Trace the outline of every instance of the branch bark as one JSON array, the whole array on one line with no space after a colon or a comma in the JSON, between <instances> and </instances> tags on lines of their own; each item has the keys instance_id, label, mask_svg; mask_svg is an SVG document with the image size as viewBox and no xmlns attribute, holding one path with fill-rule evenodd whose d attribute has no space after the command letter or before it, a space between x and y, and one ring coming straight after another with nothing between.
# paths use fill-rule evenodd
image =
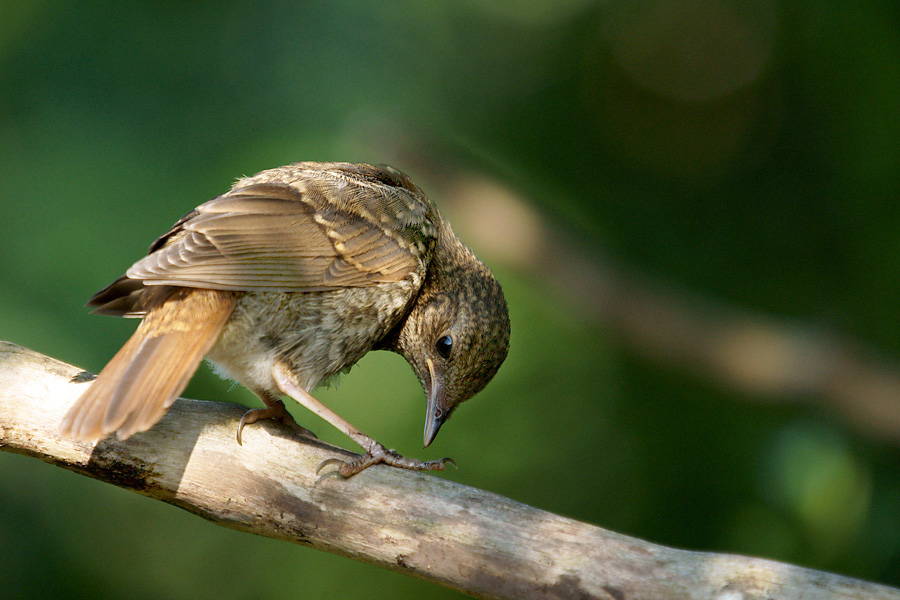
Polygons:
<instances>
[{"instance_id":1,"label":"branch bark","mask_svg":"<svg viewBox=\"0 0 900 600\"><path fill-rule=\"evenodd\" d=\"M332 473L315 475L319 462L347 451L305 438L295 438L277 423L259 424L245 430L243 447L233 439L241 408L230 403L180 399L157 426L124 442L111 438L92 445L59 438L56 428L65 412L90 383L90 373L10 343L0 342L0 446L175 505L227 527L318 548L406 573L482 598L724 599L791 598L900 600L900 590L762 559L678 550L656 545L542 511L483 490L471 488L426 474L376 466L346 481Z\"/></svg>"}]
</instances>

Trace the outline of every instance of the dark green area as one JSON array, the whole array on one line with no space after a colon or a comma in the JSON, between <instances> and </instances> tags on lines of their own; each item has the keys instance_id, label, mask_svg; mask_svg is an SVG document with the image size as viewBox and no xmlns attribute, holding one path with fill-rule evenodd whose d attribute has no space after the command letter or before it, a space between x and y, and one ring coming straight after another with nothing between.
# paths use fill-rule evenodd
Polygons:
<instances>
[{"instance_id":1,"label":"dark green area","mask_svg":"<svg viewBox=\"0 0 900 600\"><path fill-rule=\"evenodd\" d=\"M895 1L847 2L700 0L691 3L558 1L464 2L80 3L8 2L0 13L0 336L96 372L127 338L135 323L88 315L82 304L116 277L183 213L226 189L236 177L297 160L392 162L427 191L436 186L416 155L491 175L530 200L545 218L588 249L679 287L763 315L806 322L862 340L895 364L900 356L900 35L900 9ZM322 398L347 418L391 447L422 459L451 455L461 467L448 477L601 526L675 547L758 555L900 586L900 452L898 446L866 435L811 402L757 402L679 369L647 362L533 276L499 260L491 265L507 291L514 330L510 358L490 387L457 412L428 451L420 449L424 399L411 371L397 356L372 354ZM354 561L213 526L181 510L18 456L0 452L0 579L5 597L270 598L455 597L452 592ZM204 366L186 395L255 403L250 393L218 380ZM298 408L292 412L328 441L351 445Z\"/></svg>"}]
</instances>

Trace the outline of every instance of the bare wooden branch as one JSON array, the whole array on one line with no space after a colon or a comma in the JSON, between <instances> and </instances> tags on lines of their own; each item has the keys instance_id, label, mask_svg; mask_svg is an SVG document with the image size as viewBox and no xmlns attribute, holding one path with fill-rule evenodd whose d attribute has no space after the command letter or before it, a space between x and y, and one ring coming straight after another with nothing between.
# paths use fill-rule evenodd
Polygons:
<instances>
[{"instance_id":1,"label":"bare wooden branch","mask_svg":"<svg viewBox=\"0 0 900 600\"><path fill-rule=\"evenodd\" d=\"M347 481L331 473L317 476L314 470L322 460L347 451L303 438L295 438L277 423L260 424L245 430L243 447L236 444L234 431L242 409L233 404L180 399L157 426L124 442L112 438L93 445L61 439L56 431L63 414L90 383L91 375L77 368L13 344L0 342L0 448L28 455L172 504L225 526L345 555L485 598L720 599L837 599L900 600L900 590L756 558L676 550L656 545L542 511L483 490L471 488L426 474L376 466Z\"/></svg>"}]
</instances>

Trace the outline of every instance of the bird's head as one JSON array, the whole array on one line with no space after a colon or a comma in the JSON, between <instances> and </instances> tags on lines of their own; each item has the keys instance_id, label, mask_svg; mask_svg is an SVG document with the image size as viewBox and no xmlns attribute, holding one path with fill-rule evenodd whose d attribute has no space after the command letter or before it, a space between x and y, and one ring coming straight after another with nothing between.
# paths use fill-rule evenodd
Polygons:
<instances>
[{"instance_id":1,"label":"bird's head","mask_svg":"<svg viewBox=\"0 0 900 600\"><path fill-rule=\"evenodd\" d=\"M475 395L492 379L507 355L509 346L510 325L506 302L501 287L487 267L453 236L452 232L446 232L438 242L434 258L429 268L421 291L408 315L387 347L403 355L413 368L427 395L427 408L424 432L424 446L429 446L442 426L459 404Z\"/></svg>"}]
</instances>

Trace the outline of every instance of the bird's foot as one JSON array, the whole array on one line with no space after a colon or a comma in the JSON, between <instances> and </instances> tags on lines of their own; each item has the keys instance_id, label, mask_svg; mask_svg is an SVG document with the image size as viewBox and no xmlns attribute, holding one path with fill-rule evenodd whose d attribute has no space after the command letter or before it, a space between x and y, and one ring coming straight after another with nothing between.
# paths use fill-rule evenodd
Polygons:
<instances>
[{"instance_id":1,"label":"bird's foot","mask_svg":"<svg viewBox=\"0 0 900 600\"><path fill-rule=\"evenodd\" d=\"M301 426L295 421L293 417L286 409L283 402L279 401L263 408L259 408L248 410L241 418L237 432L237 440L239 445L242 445L241 433L245 425L251 424L263 419L271 419L278 420L295 433L302 436L317 439L317 436L311 431Z\"/></svg>"},{"instance_id":2,"label":"bird's foot","mask_svg":"<svg viewBox=\"0 0 900 600\"><path fill-rule=\"evenodd\" d=\"M327 459L320 464L317 470L317 474L325 467L332 464L339 465L337 471L343 478L348 478L376 464L382 463L403 469L422 471L444 471L448 463L456 467L456 463L450 457L431 461L423 461L405 457L391 449L387 449L378 442L371 442L365 454L351 460L344 460L336 458Z\"/></svg>"}]
</instances>

